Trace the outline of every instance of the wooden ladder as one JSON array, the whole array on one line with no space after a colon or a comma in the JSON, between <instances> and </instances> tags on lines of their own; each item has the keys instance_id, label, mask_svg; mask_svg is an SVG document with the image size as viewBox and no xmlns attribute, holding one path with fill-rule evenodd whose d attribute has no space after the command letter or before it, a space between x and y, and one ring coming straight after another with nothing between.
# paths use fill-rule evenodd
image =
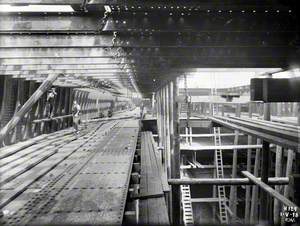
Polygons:
<instances>
[{"instance_id":1,"label":"wooden ladder","mask_svg":"<svg viewBox=\"0 0 300 226\"><path fill-rule=\"evenodd\" d=\"M192 206L191 198L190 185L182 185L180 186L181 192L181 201L183 212L183 221L184 225L194 225L194 220Z\"/></svg>"},{"instance_id":2,"label":"wooden ladder","mask_svg":"<svg viewBox=\"0 0 300 226\"><path fill-rule=\"evenodd\" d=\"M225 186L217 186L219 203L219 210L220 220L221 224L228 224L228 216L226 208L226 203ZM215 152L215 162L217 178L224 178L223 163L222 156L222 152L220 149L216 149ZM221 146L221 140L220 131L220 127L213 127L214 129L214 140L215 146Z\"/></svg>"}]
</instances>

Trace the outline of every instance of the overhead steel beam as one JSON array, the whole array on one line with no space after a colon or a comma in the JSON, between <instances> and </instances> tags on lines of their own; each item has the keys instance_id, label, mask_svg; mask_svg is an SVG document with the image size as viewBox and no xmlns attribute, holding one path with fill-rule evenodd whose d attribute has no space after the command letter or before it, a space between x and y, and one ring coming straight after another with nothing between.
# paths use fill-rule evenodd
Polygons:
<instances>
[{"instance_id":1,"label":"overhead steel beam","mask_svg":"<svg viewBox=\"0 0 300 226\"><path fill-rule=\"evenodd\" d=\"M110 65L103 64L99 65L96 64L92 65L81 64L71 65L18 65L4 66L0 64L0 73L6 72L23 71L29 71L36 70L40 71L57 70L120 70L121 68L121 64L120 66L116 64ZM130 68L123 64L124 68L122 67L123 70L130 69Z\"/></svg>"},{"instance_id":2,"label":"overhead steel beam","mask_svg":"<svg viewBox=\"0 0 300 226\"><path fill-rule=\"evenodd\" d=\"M197 7L202 6L209 7L207 6L214 7L225 7L234 6L238 7L238 6L242 7L246 4L246 7L263 7L284 6L278 1L274 1L262 0L258 3L254 1L248 0L241 1L233 0L228 0L225 2L222 1L218 2L212 2L212 3L195 0L189 0L188 2L184 0L171 0L167 1L163 4L154 0L146 0L148 1L142 0L94 0L89 2L86 4L95 5L103 5L118 6L123 7L121 6L126 6L130 9L132 8L129 6L136 6L147 7L149 8L155 6L155 10L159 6L164 6L168 7L168 9L173 6ZM0 4L5 4L24 5L29 4L46 5L50 5L55 4L53 5L78 4L82 4L82 0L0 0ZM164 7L162 7L163 11Z\"/></svg>"},{"instance_id":3,"label":"overhead steel beam","mask_svg":"<svg viewBox=\"0 0 300 226\"><path fill-rule=\"evenodd\" d=\"M168 33L141 36L139 35L121 34L117 36L117 39L113 44L112 39L112 35L94 34L74 34L70 35L66 34L56 35L40 35L30 34L16 35L2 34L0 37L0 47L79 47L112 47L153 48L158 47L177 48L188 48L186 47L200 48L204 46L218 46L225 45L229 47L234 46L246 46L263 47L268 46L270 47L275 46L290 45L295 39L296 31L285 32L281 31L272 31L266 35L265 32L254 32L250 31L244 32L221 31L213 33L208 32L196 35L176 35L170 36ZM218 38L222 35L222 39Z\"/></svg>"},{"instance_id":4,"label":"overhead steel beam","mask_svg":"<svg viewBox=\"0 0 300 226\"><path fill-rule=\"evenodd\" d=\"M66 70L58 70L60 69L54 70L26 70L10 71L0 70L0 74L5 75L23 75L42 74L85 74L89 74L94 73L92 74L97 74L101 75L101 73L105 74L109 73L113 74L114 73L127 73L125 70L117 69L111 68L113 69L105 68L103 69L86 69ZM131 73L132 72L127 72L129 73L127 74Z\"/></svg>"},{"instance_id":5,"label":"overhead steel beam","mask_svg":"<svg viewBox=\"0 0 300 226\"><path fill-rule=\"evenodd\" d=\"M70 57L89 57L87 58L95 57L99 57L110 58L115 54L117 54L115 50L109 51L111 50L100 48L0 48L0 57L3 58L47 58Z\"/></svg>"},{"instance_id":6,"label":"overhead steel beam","mask_svg":"<svg viewBox=\"0 0 300 226\"><path fill-rule=\"evenodd\" d=\"M171 10L178 11L183 10L187 10L191 9L196 11L207 10L207 9L214 10L220 10L231 9L235 10L240 9L268 9L272 8L277 9L285 9L292 5L294 1L290 1L282 3L282 1L276 0L260 0L259 2L250 0L234 0L206 2L195 0L172 0L166 1L162 3L154 0L93 0L86 2L87 6L96 6L100 7L106 5L113 7L120 7L123 11L126 7L130 11L154 10L167 11ZM26 5L26 4L49 5L81 5L83 0L0 0L0 4Z\"/></svg>"},{"instance_id":7,"label":"overhead steel beam","mask_svg":"<svg viewBox=\"0 0 300 226\"><path fill-rule=\"evenodd\" d=\"M235 57L231 56L209 56L201 57L185 56L187 57L173 55L175 56L170 56L166 59L162 57L150 56L143 56L134 58L129 56L127 62L131 64L136 64L140 66L145 68L155 62L157 65L157 60L163 59L167 61L172 68L178 68L182 67L187 68L212 68L210 67L219 68L235 68L237 67L242 68L246 68L283 67L290 65L286 57L279 57L273 56L272 58L268 57L258 56L239 56ZM96 64L105 64L109 65L122 64L127 64L122 62L124 58L119 58L115 59L104 57L85 58L79 57L78 58L74 57L58 57L56 58L9 58L11 59L4 58L0 59L0 65L47 65L74 64L79 65L83 64L87 65ZM295 62L300 61L297 59L295 59ZM121 63L116 62L120 61ZM164 65L163 63L160 64Z\"/></svg>"},{"instance_id":8,"label":"overhead steel beam","mask_svg":"<svg viewBox=\"0 0 300 226\"><path fill-rule=\"evenodd\" d=\"M297 12L285 10L278 13L274 9L273 12L253 12L254 8L249 11L240 11L231 13L222 11L220 12L188 12L182 16L181 12L177 15L169 16L169 12L160 12L147 15L143 12L132 17L132 12L114 13L109 18L102 31L112 34L113 31L124 32L160 32L192 32L196 33L203 32L218 32L222 31L243 32L271 32L277 31L286 32L297 31ZM1 24L0 33L36 33L34 32L43 33L98 33L101 27L99 14L90 14L88 15L80 13L65 13L60 15L56 13L43 15L20 14L0 15Z\"/></svg>"},{"instance_id":9,"label":"overhead steel beam","mask_svg":"<svg viewBox=\"0 0 300 226\"><path fill-rule=\"evenodd\" d=\"M79 57L61 58L57 57L59 58L25 58L9 59L5 59L7 58L0 59L0 65L61 65L70 64L74 65L81 64L87 65L94 64L101 65L99 64L106 65L110 65L121 64L123 63L119 63L119 60L115 60L111 58L101 58L103 57L95 58L85 58Z\"/></svg>"},{"instance_id":10,"label":"overhead steel beam","mask_svg":"<svg viewBox=\"0 0 300 226\"><path fill-rule=\"evenodd\" d=\"M293 47L282 46L255 48L252 46L237 46L233 47L223 46L204 46L201 48L180 48L171 50L167 48L151 49L144 50L132 49L130 53L126 54L122 53L119 54L116 49L109 50L109 49L87 47L85 48L54 48L0 48L0 58L28 58L71 57L110 57L116 56L117 57L127 57L125 56L134 57L173 57L176 52L176 57L180 56L185 57L246 57L258 57L256 56L265 57L287 57L292 56L297 50Z\"/></svg>"},{"instance_id":11,"label":"overhead steel beam","mask_svg":"<svg viewBox=\"0 0 300 226\"><path fill-rule=\"evenodd\" d=\"M0 35L0 47L113 47L112 40L112 35L78 35L74 34L70 35L66 34L56 35L27 35L25 34L21 35Z\"/></svg>"},{"instance_id":12,"label":"overhead steel beam","mask_svg":"<svg viewBox=\"0 0 300 226\"><path fill-rule=\"evenodd\" d=\"M0 4L20 5L26 5L30 4L41 5L66 5L77 4L81 4L82 2L82 0L0 0Z\"/></svg>"},{"instance_id":13,"label":"overhead steel beam","mask_svg":"<svg viewBox=\"0 0 300 226\"><path fill-rule=\"evenodd\" d=\"M116 68L122 68L125 64L120 65L116 63L106 64L86 64L81 62L77 64L25 64L7 65L0 62L0 70L13 71L40 70L38 71L45 70L67 70L86 69L84 70L102 68L106 67L118 69ZM180 71L188 73L194 73L194 74L206 72L250 72L267 73L271 73L281 70L280 68L234 68L230 69L226 68L197 68L196 65L193 67L185 67L187 68L182 67L171 71ZM248 86L243 86L235 87L228 89L220 89L220 91L225 92L229 90L234 91L239 91L250 88L249 84ZM141 66L139 63L139 67L153 67L152 65L142 64Z\"/></svg>"}]
</instances>

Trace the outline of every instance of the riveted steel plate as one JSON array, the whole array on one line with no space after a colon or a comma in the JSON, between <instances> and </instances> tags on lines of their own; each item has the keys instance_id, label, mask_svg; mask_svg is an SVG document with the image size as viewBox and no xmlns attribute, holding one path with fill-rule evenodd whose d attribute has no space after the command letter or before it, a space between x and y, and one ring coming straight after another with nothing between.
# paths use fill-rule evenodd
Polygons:
<instances>
[{"instance_id":1,"label":"riveted steel plate","mask_svg":"<svg viewBox=\"0 0 300 226\"><path fill-rule=\"evenodd\" d=\"M62 225L62 222L67 222L68 225L76 224L81 225L121 225L123 216L118 214L120 213L116 211L107 211L103 212L102 211L98 212L69 212L63 213L65 212L44 215L37 218L31 222L34 225L44 225L49 224L58 225Z\"/></svg>"},{"instance_id":2,"label":"riveted steel plate","mask_svg":"<svg viewBox=\"0 0 300 226\"><path fill-rule=\"evenodd\" d=\"M85 139L78 139L66 145L53 156L33 168L29 174L24 174L24 181L34 179L34 173L37 173L45 167L49 167L67 154L72 154L57 165L49 172L31 185L11 203L7 207L12 206L14 202L21 207L15 215L9 219L5 219L6 225L27 223L40 225L51 224L94 224L101 225L105 224L114 225L118 225L122 224L123 217L128 190L128 186L138 132L138 128L123 128L120 122L118 126L111 129L102 136L103 131L98 130L95 136L85 144ZM10 186L15 185L11 182Z\"/></svg>"}]
</instances>

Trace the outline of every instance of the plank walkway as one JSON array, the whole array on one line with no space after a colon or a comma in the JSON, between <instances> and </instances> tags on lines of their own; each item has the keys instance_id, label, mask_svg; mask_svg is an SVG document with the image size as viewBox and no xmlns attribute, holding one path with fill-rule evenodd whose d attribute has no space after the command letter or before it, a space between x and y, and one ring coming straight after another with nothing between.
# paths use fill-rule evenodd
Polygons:
<instances>
[{"instance_id":1,"label":"plank walkway","mask_svg":"<svg viewBox=\"0 0 300 226\"><path fill-rule=\"evenodd\" d=\"M139 205L140 205L140 210L139 219L141 224L146 225L169 225L168 213L164 194L169 190L164 179L163 169L160 158L155 152L155 147L153 139L151 132L141 132L141 175L140 192L139 197L141 197Z\"/></svg>"}]
</instances>

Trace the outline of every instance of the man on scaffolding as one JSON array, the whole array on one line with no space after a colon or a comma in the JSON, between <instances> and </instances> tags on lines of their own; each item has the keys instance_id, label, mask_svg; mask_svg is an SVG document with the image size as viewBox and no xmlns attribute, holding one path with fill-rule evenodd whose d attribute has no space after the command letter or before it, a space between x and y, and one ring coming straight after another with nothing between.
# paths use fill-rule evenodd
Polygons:
<instances>
[{"instance_id":1,"label":"man on scaffolding","mask_svg":"<svg viewBox=\"0 0 300 226\"><path fill-rule=\"evenodd\" d=\"M52 118L54 113L54 108L55 98L57 95L55 88L53 87L52 89L48 91L47 96L47 114L48 118Z\"/></svg>"}]
</instances>

